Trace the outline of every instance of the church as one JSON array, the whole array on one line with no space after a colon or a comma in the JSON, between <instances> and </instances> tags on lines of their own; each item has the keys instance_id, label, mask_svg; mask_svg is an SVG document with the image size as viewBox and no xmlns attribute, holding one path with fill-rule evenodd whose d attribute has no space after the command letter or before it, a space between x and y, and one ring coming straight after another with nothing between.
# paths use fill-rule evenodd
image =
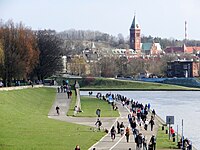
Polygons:
<instances>
[{"instance_id":1,"label":"church","mask_svg":"<svg viewBox=\"0 0 200 150\"><path fill-rule=\"evenodd\" d=\"M141 29L139 24L137 20L135 14L130 28L130 41L129 48L134 50L137 55L137 57L159 57L163 52L161 48L161 47L160 43L154 43L156 42L148 43L141 43Z\"/></svg>"}]
</instances>

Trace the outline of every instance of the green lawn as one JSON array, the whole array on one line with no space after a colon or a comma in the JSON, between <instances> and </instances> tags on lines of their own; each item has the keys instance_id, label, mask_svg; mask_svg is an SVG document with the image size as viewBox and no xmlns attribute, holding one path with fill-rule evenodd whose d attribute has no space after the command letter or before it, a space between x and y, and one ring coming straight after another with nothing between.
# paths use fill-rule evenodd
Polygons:
<instances>
[{"instance_id":1,"label":"green lawn","mask_svg":"<svg viewBox=\"0 0 200 150\"><path fill-rule=\"evenodd\" d=\"M97 98L86 96L81 96L81 110L82 108L83 112L77 114L78 117L94 117L98 116L96 114L96 109L99 108L101 109L101 117L117 117L119 116L119 112L118 111L114 111L112 110L112 106L105 101L97 99ZM69 111L68 114L69 116L73 115L73 110L75 103L75 95L74 98L72 98L71 106Z\"/></svg>"},{"instance_id":2,"label":"green lawn","mask_svg":"<svg viewBox=\"0 0 200 150\"><path fill-rule=\"evenodd\" d=\"M55 89L43 88L37 88L31 89L8 91L4 91L0 92L0 149L7 150L31 150L35 149L48 150L70 150L74 149L75 145L79 144L82 150L86 150L87 149L102 137L106 133L100 132L93 132L90 127L58 121L52 119L48 119L47 115L55 99Z\"/></svg>"},{"instance_id":3,"label":"green lawn","mask_svg":"<svg viewBox=\"0 0 200 150\"><path fill-rule=\"evenodd\" d=\"M189 88L187 87L174 85L166 84L155 83L145 82L136 81L126 80L111 79L101 78L94 78L96 79L86 81L88 82L87 84L83 84L83 86L81 86L81 90L90 89L95 89L102 90L100 89L107 90L113 90L117 89L124 90L166 90L164 89L169 90L190 90L193 88ZM195 90L197 90L196 87Z\"/></svg>"},{"instance_id":4,"label":"green lawn","mask_svg":"<svg viewBox=\"0 0 200 150\"><path fill-rule=\"evenodd\" d=\"M170 135L166 134L166 131L161 129L161 127L160 127L157 134L157 147L156 145L157 149L178 149L177 145L177 141L175 142L174 143L171 136L171 138L169 141L169 136Z\"/></svg>"}]
</instances>

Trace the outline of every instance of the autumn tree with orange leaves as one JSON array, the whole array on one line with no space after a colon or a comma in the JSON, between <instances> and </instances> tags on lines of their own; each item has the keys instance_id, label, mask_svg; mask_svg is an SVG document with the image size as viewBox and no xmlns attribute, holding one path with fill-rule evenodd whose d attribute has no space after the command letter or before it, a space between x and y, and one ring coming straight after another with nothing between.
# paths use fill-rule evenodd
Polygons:
<instances>
[{"instance_id":1,"label":"autumn tree with orange leaves","mask_svg":"<svg viewBox=\"0 0 200 150\"><path fill-rule=\"evenodd\" d=\"M26 80L37 64L38 63L39 55L39 51L37 47L36 37L35 36L32 30L26 27L21 23L19 24L15 24L11 21L9 21L5 23L1 22L0 25L0 67L1 65L0 72L0 76L3 80L5 86L11 86L12 80L17 79L17 80L24 79Z\"/></svg>"}]
</instances>

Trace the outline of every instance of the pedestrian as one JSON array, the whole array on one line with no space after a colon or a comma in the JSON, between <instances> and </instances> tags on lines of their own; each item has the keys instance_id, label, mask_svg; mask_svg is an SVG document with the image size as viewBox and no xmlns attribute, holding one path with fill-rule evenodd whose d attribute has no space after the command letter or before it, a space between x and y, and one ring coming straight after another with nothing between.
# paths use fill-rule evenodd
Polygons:
<instances>
[{"instance_id":1,"label":"pedestrian","mask_svg":"<svg viewBox=\"0 0 200 150\"><path fill-rule=\"evenodd\" d=\"M80 149L79 145L76 145L75 150L80 150Z\"/></svg>"},{"instance_id":2,"label":"pedestrian","mask_svg":"<svg viewBox=\"0 0 200 150\"><path fill-rule=\"evenodd\" d=\"M136 147L137 150L141 150L142 148L143 140L142 133L139 133L136 137L135 139Z\"/></svg>"},{"instance_id":3,"label":"pedestrian","mask_svg":"<svg viewBox=\"0 0 200 150\"><path fill-rule=\"evenodd\" d=\"M114 141L116 132L115 127L113 126L110 132L111 133L111 137L112 141Z\"/></svg>"},{"instance_id":4,"label":"pedestrian","mask_svg":"<svg viewBox=\"0 0 200 150\"><path fill-rule=\"evenodd\" d=\"M76 105L74 108L74 115L72 116L76 116L78 112L78 107Z\"/></svg>"},{"instance_id":5,"label":"pedestrian","mask_svg":"<svg viewBox=\"0 0 200 150\"><path fill-rule=\"evenodd\" d=\"M152 150L155 150L156 148L156 138L154 134L153 134L150 140L150 142L152 145Z\"/></svg>"},{"instance_id":6,"label":"pedestrian","mask_svg":"<svg viewBox=\"0 0 200 150\"><path fill-rule=\"evenodd\" d=\"M97 127L100 132L100 128L102 124L102 123L99 118L98 118L95 124Z\"/></svg>"},{"instance_id":7,"label":"pedestrian","mask_svg":"<svg viewBox=\"0 0 200 150\"><path fill-rule=\"evenodd\" d=\"M57 87L57 92L60 93L60 89L61 88Z\"/></svg>"},{"instance_id":8,"label":"pedestrian","mask_svg":"<svg viewBox=\"0 0 200 150\"><path fill-rule=\"evenodd\" d=\"M101 113L101 109L99 107L96 111L96 115L98 116L99 119Z\"/></svg>"},{"instance_id":9,"label":"pedestrian","mask_svg":"<svg viewBox=\"0 0 200 150\"><path fill-rule=\"evenodd\" d=\"M170 128L170 136L175 137L175 132L173 128L171 126Z\"/></svg>"},{"instance_id":10,"label":"pedestrian","mask_svg":"<svg viewBox=\"0 0 200 150\"><path fill-rule=\"evenodd\" d=\"M123 108L125 104L125 103L124 99L122 102Z\"/></svg>"},{"instance_id":11,"label":"pedestrian","mask_svg":"<svg viewBox=\"0 0 200 150\"><path fill-rule=\"evenodd\" d=\"M150 107L151 107L149 102L148 105L148 111L150 111Z\"/></svg>"},{"instance_id":12,"label":"pedestrian","mask_svg":"<svg viewBox=\"0 0 200 150\"><path fill-rule=\"evenodd\" d=\"M67 90L67 94L69 100L70 97L70 90Z\"/></svg>"},{"instance_id":13,"label":"pedestrian","mask_svg":"<svg viewBox=\"0 0 200 150\"><path fill-rule=\"evenodd\" d=\"M156 114L154 108L152 111L153 116L155 117Z\"/></svg>"},{"instance_id":14,"label":"pedestrian","mask_svg":"<svg viewBox=\"0 0 200 150\"><path fill-rule=\"evenodd\" d=\"M128 126L126 129L126 133L125 133L127 144L129 142L130 130Z\"/></svg>"},{"instance_id":15,"label":"pedestrian","mask_svg":"<svg viewBox=\"0 0 200 150\"><path fill-rule=\"evenodd\" d=\"M63 86L61 86L60 89L61 93L63 93Z\"/></svg>"},{"instance_id":16,"label":"pedestrian","mask_svg":"<svg viewBox=\"0 0 200 150\"><path fill-rule=\"evenodd\" d=\"M147 150L147 140L145 136L143 138L143 150Z\"/></svg>"},{"instance_id":17,"label":"pedestrian","mask_svg":"<svg viewBox=\"0 0 200 150\"><path fill-rule=\"evenodd\" d=\"M71 99L72 96L72 91L70 89L69 95Z\"/></svg>"},{"instance_id":18,"label":"pedestrian","mask_svg":"<svg viewBox=\"0 0 200 150\"><path fill-rule=\"evenodd\" d=\"M150 121L149 122L149 123L151 126L151 131L153 131L153 127L155 123L154 124L154 119L152 117Z\"/></svg>"},{"instance_id":19,"label":"pedestrian","mask_svg":"<svg viewBox=\"0 0 200 150\"><path fill-rule=\"evenodd\" d=\"M120 125L120 130L121 136L123 136L125 127L122 121Z\"/></svg>"},{"instance_id":20,"label":"pedestrian","mask_svg":"<svg viewBox=\"0 0 200 150\"><path fill-rule=\"evenodd\" d=\"M120 134L120 124L118 120L117 123L117 134Z\"/></svg>"},{"instance_id":21,"label":"pedestrian","mask_svg":"<svg viewBox=\"0 0 200 150\"><path fill-rule=\"evenodd\" d=\"M59 116L59 108L60 110L59 106L56 106L56 111Z\"/></svg>"},{"instance_id":22,"label":"pedestrian","mask_svg":"<svg viewBox=\"0 0 200 150\"><path fill-rule=\"evenodd\" d=\"M144 128L147 132L149 121L147 119L145 121Z\"/></svg>"}]
</instances>

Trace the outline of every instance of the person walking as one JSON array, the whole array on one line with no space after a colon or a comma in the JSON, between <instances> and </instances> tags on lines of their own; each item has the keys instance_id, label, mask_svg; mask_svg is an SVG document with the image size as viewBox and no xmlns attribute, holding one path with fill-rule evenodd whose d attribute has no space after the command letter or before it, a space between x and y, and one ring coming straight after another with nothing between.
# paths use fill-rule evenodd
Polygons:
<instances>
[{"instance_id":1,"label":"person walking","mask_svg":"<svg viewBox=\"0 0 200 150\"><path fill-rule=\"evenodd\" d=\"M102 122L99 120L101 119L97 119L96 123L95 124L97 127L100 132L100 126L101 128Z\"/></svg>"},{"instance_id":2,"label":"person walking","mask_svg":"<svg viewBox=\"0 0 200 150\"><path fill-rule=\"evenodd\" d=\"M146 119L144 123L144 128L147 132L149 121Z\"/></svg>"},{"instance_id":3,"label":"person walking","mask_svg":"<svg viewBox=\"0 0 200 150\"><path fill-rule=\"evenodd\" d=\"M143 150L147 150L147 140L145 136L143 138Z\"/></svg>"},{"instance_id":4,"label":"person walking","mask_svg":"<svg viewBox=\"0 0 200 150\"><path fill-rule=\"evenodd\" d=\"M129 142L130 130L128 126L126 129L126 133L125 133L127 144Z\"/></svg>"},{"instance_id":5,"label":"person walking","mask_svg":"<svg viewBox=\"0 0 200 150\"><path fill-rule=\"evenodd\" d=\"M152 145L152 150L155 150L156 148L156 138L154 134L153 134L150 140L150 142Z\"/></svg>"},{"instance_id":6,"label":"person walking","mask_svg":"<svg viewBox=\"0 0 200 150\"><path fill-rule=\"evenodd\" d=\"M121 136L123 136L125 127L122 121L120 125L120 130Z\"/></svg>"},{"instance_id":7,"label":"person walking","mask_svg":"<svg viewBox=\"0 0 200 150\"><path fill-rule=\"evenodd\" d=\"M117 123L117 134L120 134L120 124L118 120Z\"/></svg>"},{"instance_id":8,"label":"person walking","mask_svg":"<svg viewBox=\"0 0 200 150\"><path fill-rule=\"evenodd\" d=\"M58 115L60 114L59 111L60 107L59 109L59 106L56 106L56 111Z\"/></svg>"},{"instance_id":9,"label":"person walking","mask_svg":"<svg viewBox=\"0 0 200 150\"><path fill-rule=\"evenodd\" d=\"M153 131L153 127L155 123L154 122L153 116L150 121L149 122L150 126L151 124L151 131Z\"/></svg>"},{"instance_id":10,"label":"person walking","mask_svg":"<svg viewBox=\"0 0 200 150\"><path fill-rule=\"evenodd\" d=\"M170 135L171 137L175 137L175 132L173 128L171 126L170 129Z\"/></svg>"},{"instance_id":11,"label":"person walking","mask_svg":"<svg viewBox=\"0 0 200 150\"><path fill-rule=\"evenodd\" d=\"M143 139L142 134L143 133L139 133L136 137L135 139L136 147L137 150L142 150Z\"/></svg>"},{"instance_id":12,"label":"person walking","mask_svg":"<svg viewBox=\"0 0 200 150\"><path fill-rule=\"evenodd\" d=\"M112 141L114 141L116 132L115 127L113 126L110 132L111 133L111 137Z\"/></svg>"},{"instance_id":13,"label":"person walking","mask_svg":"<svg viewBox=\"0 0 200 150\"><path fill-rule=\"evenodd\" d=\"M152 111L153 117L155 117L156 113L154 109Z\"/></svg>"}]
</instances>

